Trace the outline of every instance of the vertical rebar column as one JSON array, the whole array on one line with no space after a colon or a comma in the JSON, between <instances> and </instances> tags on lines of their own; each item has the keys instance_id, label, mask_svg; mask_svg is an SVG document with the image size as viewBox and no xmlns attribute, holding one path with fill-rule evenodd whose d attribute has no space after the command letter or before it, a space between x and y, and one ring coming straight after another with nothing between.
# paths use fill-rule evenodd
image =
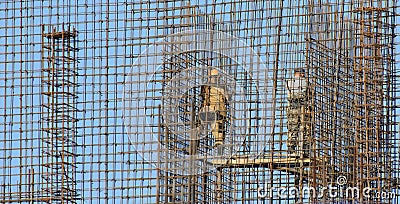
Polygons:
<instances>
[{"instance_id":1,"label":"vertical rebar column","mask_svg":"<svg viewBox=\"0 0 400 204\"><path fill-rule=\"evenodd\" d=\"M369 188L375 193L380 193L387 184L383 175L385 172L391 170L384 168L383 161L386 155L384 148L385 144L384 121L384 110L385 106L384 99L384 84L386 80L384 73L387 72L386 67L387 60L384 56L385 50L388 50L387 37L389 33L385 33L388 27L384 25L387 17L388 11L385 7L387 2L359 1L354 11L354 15L355 33L357 37L357 41L354 47L354 65L355 99L354 104L355 108L356 130L356 145L357 163L359 166L357 174L357 183L360 189ZM372 202L382 203L383 199L375 198L361 197L361 202L365 201Z\"/></svg>"},{"instance_id":2,"label":"vertical rebar column","mask_svg":"<svg viewBox=\"0 0 400 204\"><path fill-rule=\"evenodd\" d=\"M45 33L43 27L42 47L43 56L42 79L42 116L41 120L42 124L42 135L41 139L42 143L42 176L43 180L42 195L48 203L76 203L77 196L76 187L76 149L77 127L77 89L78 85L77 76L77 63L76 54L78 50L76 47L76 31L68 29L58 32L54 29L49 33Z\"/></svg>"}]
</instances>

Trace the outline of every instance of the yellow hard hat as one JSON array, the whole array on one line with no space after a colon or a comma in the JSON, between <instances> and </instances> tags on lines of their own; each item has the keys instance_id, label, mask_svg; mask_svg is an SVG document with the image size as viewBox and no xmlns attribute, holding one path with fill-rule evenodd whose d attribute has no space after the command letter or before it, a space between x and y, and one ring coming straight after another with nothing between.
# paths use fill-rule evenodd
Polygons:
<instances>
[{"instance_id":1,"label":"yellow hard hat","mask_svg":"<svg viewBox=\"0 0 400 204\"><path fill-rule=\"evenodd\" d=\"M216 69L212 69L211 72L211 76L214 76L219 74L219 71Z\"/></svg>"}]
</instances>

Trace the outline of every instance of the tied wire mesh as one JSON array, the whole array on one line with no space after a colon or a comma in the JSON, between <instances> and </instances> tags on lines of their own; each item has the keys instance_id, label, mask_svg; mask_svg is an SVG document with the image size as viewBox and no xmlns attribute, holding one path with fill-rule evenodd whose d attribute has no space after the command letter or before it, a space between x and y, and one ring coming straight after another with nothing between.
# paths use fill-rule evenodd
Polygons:
<instances>
[{"instance_id":1,"label":"tied wire mesh","mask_svg":"<svg viewBox=\"0 0 400 204\"><path fill-rule=\"evenodd\" d=\"M391 0L376 1L356 0L333 1L297 0L249 1L150 0L120 1L105 0L95 1L42 1L4 0L0 5L0 203L240 203L331 203L336 202L399 203L399 103L397 54L398 34L398 2ZM294 69L304 69L307 83L307 105L300 114L299 128L307 139L308 147L298 148L301 155L290 155L288 148L288 96L287 81L294 78ZM223 124L225 137L219 155L210 123L201 125L200 113L204 110L202 88L206 85L222 88L225 92L227 116ZM337 187L345 191L350 188L371 189L369 195L350 196L345 193L333 197L323 193L321 197L300 193L305 189L313 188L318 193L328 186ZM220 70L222 82L210 85L207 80L211 69ZM291 195L280 195L278 188L298 190Z\"/></svg>"}]
</instances>

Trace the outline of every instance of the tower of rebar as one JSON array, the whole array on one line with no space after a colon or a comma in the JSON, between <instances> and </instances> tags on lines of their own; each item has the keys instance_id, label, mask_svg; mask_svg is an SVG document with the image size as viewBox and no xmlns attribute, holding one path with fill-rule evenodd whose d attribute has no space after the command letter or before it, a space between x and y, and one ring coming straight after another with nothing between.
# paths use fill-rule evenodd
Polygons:
<instances>
[{"instance_id":1,"label":"tower of rebar","mask_svg":"<svg viewBox=\"0 0 400 204\"><path fill-rule=\"evenodd\" d=\"M385 130L385 124L390 124L391 120L385 115L385 110L390 102L390 98L384 95L391 91L390 82L392 78L391 74L392 70L391 66L393 59L390 52L392 35L388 30L391 29L391 22L388 22L387 16L390 16L390 11L383 2L357 1L354 11L354 34L357 40L354 46L354 81L355 141L355 152L356 174L353 176L354 180L361 189L367 187L372 189L378 192L392 188L391 179L391 162L390 155L387 151L387 147L393 146L389 139L392 135L391 130ZM361 201L369 199L362 198ZM382 202L379 199L375 202Z\"/></svg>"},{"instance_id":2,"label":"tower of rebar","mask_svg":"<svg viewBox=\"0 0 400 204\"><path fill-rule=\"evenodd\" d=\"M76 41L76 30L67 30L57 31L51 28L49 33L43 33L42 39L43 59L43 63L41 80L42 86L42 92L41 145L41 168L42 188L37 200L52 203L76 203L77 196L76 185L76 138L78 137L77 124L77 103L78 95L77 91L78 81L77 54Z\"/></svg>"}]
</instances>

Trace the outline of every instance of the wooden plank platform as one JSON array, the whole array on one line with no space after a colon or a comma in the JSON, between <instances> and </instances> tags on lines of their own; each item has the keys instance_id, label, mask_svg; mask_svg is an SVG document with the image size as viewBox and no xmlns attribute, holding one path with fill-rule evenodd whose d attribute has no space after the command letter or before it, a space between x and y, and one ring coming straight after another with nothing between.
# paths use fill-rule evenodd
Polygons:
<instances>
[{"instance_id":1,"label":"wooden plank platform","mask_svg":"<svg viewBox=\"0 0 400 204\"><path fill-rule=\"evenodd\" d=\"M258 167L262 167L271 168L276 170L293 171L297 167L305 167L309 166L314 163L314 165L318 165L323 163L323 159L319 158L320 159L314 158L301 158L291 157L269 158L250 158L241 156L239 157L233 157L225 159L212 159L210 162L212 165L219 166L219 168L241 168Z\"/></svg>"}]
</instances>

